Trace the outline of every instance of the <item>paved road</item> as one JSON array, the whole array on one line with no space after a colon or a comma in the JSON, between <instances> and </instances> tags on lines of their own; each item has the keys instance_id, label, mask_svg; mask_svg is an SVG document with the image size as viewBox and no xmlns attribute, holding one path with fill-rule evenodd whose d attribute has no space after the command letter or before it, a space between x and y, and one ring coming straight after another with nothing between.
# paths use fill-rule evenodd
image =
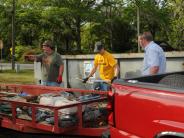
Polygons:
<instances>
[{"instance_id":1,"label":"paved road","mask_svg":"<svg viewBox=\"0 0 184 138\"><path fill-rule=\"evenodd\" d=\"M0 70L7 70L12 69L12 64L10 63L0 63ZM20 68L20 70L25 69L34 69L34 64L19 64ZM16 65L17 67L17 64Z\"/></svg>"}]
</instances>

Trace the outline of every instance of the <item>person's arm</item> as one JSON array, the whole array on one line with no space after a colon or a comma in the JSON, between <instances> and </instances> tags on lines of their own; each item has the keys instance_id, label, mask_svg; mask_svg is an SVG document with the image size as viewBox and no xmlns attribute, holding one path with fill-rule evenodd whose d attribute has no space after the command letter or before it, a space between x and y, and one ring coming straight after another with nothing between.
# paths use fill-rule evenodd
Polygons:
<instances>
[{"instance_id":1,"label":"person's arm","mask_svg":"<svg viewBox=\"0 0 184 138\"><path fill-rule=\"evenodd\" d=\"M62 77L64 69L64 65L62 63L59 68L59 73L57 78L57 82L60 83L62 83Z\"/></svg>"},{"instance_id":2,"label":"person's arm","mask_svg":"<svg viewBox=\"0 0 184 138\"><path fill-rule=\"evenodd\" d=\"M56 63L58 67L59 65L59 68L57 80L58 83L62 83L63 79L62 79L64 68L64 63L62 57L61 59L61 55L57 54L56 57Z\"/></svg>"},{"instance_id":3,"label":"person's arm","mask_svg":"<svg viewBox=\"0 0 184 138\"><path fill-rule=\"evenodd\" d=\"M93 76L96 71L98 67L98 64L97 57L96 55L94 62L94 66L91 71L90 73L86 78L82 79L83 81L81 82L86 83L87 82L89 78Z\"/></svg>"},{"instance_id":4,"label":"person's arm","mask_svg":"<svg viewBox=\"0 0 184 138\"><path fill-rule=\"evenodd\" d=\"M45 56L45 54L43 53L35 56L35 61L38 62L42 62L42 61Z\"/></svg>"},{"instance_id":5,"label":"person's arm","mask_svg":"<svg viewBox=\"0 0 184 138\"><path fill-rule=\"evenodd\" d=\"M85 78L84 78L82 82L85 83L87 82L89 78L93 76L96 71L98 67L99 66L95 65L94 66L89 75Z\"/></svg>"},{"instance_id":6,"label":"person's arm","mask_svg":"<svg viewBox=\"0 0 184 138\"><path fill-rule=\"evenodd\" d=\"M26 60L31 61L36 61L36 55L26 55L25 58Z\"/></svg>"},{"instance_id":7,"label":"person's arm","mask_svg":"<svg viewBox=\"0 0 184 138\"><path fill-rule=\"evenodd\" d=\"M149 71L149 75L153 75L158 73L159 71L159 64L160 58L159 60L159 55L158 51L154 50L156 49L151 49L148 53L148 59L149 63L148 63L150 67Z\"/></svg>"},{"instance_id":8,"label":"person's arm","mask_svg":"<svg viewBox=\"0 0 184 138\"><path fill-rule=\"evenodd\" d=\"M60 65L59 70L59 76L62 76L63 74L64 69L64 65L62 65L64 64Z\"/></svg>"},{"instance_id":9,"label":"person's arm","mask_svg":"<svg viewBox=\"0 0 184 138\"><path fill-rule=\"evenodd\" d=\"M119 65L117 64L117 60L115 59L113 55L110 55L108 58L109 65L114 68L114 76L111 80L110 79L111 83L118 78L119 72L120 68L119 70Z\"/></svg>"},{"instance_id":10,"label":"person's arm","mask_svg":"<svg viewBox=\"0 0 184 138\"><path fill-rule=\"evenodd\" d=\"M89 78L93 76L96 71L98 66L94 66L87 78Z\"/></svg>"},{"instance_id":11,"label":"person's arm","mask_svg":"<svg viewBox=\"0 0 184 138\"><path fill-rule=\"evenodd\" d=\"M120 71L119 66L120 65L116 64L114 66L114 76L111 81L112 84L113 82L113 81L117 79L119 74L119 69Z\"/></svg>"},{"instance_id":12,"label":"person's arm","mask_svg":"<svg viewBox=\"0 0 184 138\"><path fill-rule=\"evenodd\" d=\"M152 75L157 74L159 70L159 66L155 66L151 67L149 71L150 75Z\"/></svg>"},{"instance_id":13,"label":"person's arm","mask_svg":"<svg viewBox=\"0 0 184 138\"><path fill-rule=\"evenodd\" d=\"M115 75L113 76L118 77L120 69L118 64L117 63L114 67Z\"/></svg>"}]
</instances>

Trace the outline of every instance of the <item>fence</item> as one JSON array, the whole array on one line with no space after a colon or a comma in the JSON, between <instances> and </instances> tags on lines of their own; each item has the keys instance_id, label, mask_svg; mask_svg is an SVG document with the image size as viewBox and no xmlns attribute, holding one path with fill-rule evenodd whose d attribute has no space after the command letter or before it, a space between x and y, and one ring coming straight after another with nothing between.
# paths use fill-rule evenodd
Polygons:
<instances>
[{"instance_id":1,"label":"fence","mask_svg":"<svg viewBox=\"0 0 184 138\"><path fill-rule=\"evenodd\" d=\"M62 57L64 61L65 67L64 76L63 74L64 82L65 82L64 85L66 87L78 88L89 89L91 88L91 84L84 84L79 80L84 77L89 73L89 72L93 65L93 60L95 55L64 55ZM128 78L138 76L142 75L141 74L142 63L144 54L142 53L131 53L129 54L114 54L114 56L117 60L120 67L120 72L119 77L122 78ZM180 71L184 70L184 65L183 67L184 61L184 52L168 52L166 53L167 61L167 72ZM94 77L94 78L98 78L98 72L97 72ZM35 74L37 71L38 70L35 70Z\"/></svg>"}]
</instances>

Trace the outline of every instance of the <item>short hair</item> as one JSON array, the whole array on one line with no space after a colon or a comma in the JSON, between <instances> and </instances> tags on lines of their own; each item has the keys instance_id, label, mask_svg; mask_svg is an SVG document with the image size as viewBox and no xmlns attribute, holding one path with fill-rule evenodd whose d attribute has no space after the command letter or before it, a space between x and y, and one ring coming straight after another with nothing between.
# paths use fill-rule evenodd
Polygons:
<instances>
[{"instance_id":1,"label":"short hair","mask_svg":"<svg viewBox=\"0 0 184 138\"><path fill-rule=\"evenodd\" d=\"M153 37L151 33L152 32L145 32L141 34L140 37L148 41L153 41Z\"/></svg>"}]
</instances>

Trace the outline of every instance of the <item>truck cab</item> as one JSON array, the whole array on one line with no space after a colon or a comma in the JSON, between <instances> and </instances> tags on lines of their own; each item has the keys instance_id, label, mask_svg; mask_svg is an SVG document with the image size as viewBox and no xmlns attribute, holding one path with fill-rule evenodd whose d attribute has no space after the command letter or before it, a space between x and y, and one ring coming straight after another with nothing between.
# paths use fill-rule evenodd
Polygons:
<instances>
[{"instance_id":1,"label":"truck cab","mask_svg":"<svg viewBox=\"0 0 184 138\"><path fill-rule=\"evenodd\" d=\"M184 138L184 72L176 72L172 73L148 76L126 79L121 79L114 82L112 87L112 91L109 95L111 104L111 114L109 115L110 133L110 138Z\"/></svg>"}]
</instances>

